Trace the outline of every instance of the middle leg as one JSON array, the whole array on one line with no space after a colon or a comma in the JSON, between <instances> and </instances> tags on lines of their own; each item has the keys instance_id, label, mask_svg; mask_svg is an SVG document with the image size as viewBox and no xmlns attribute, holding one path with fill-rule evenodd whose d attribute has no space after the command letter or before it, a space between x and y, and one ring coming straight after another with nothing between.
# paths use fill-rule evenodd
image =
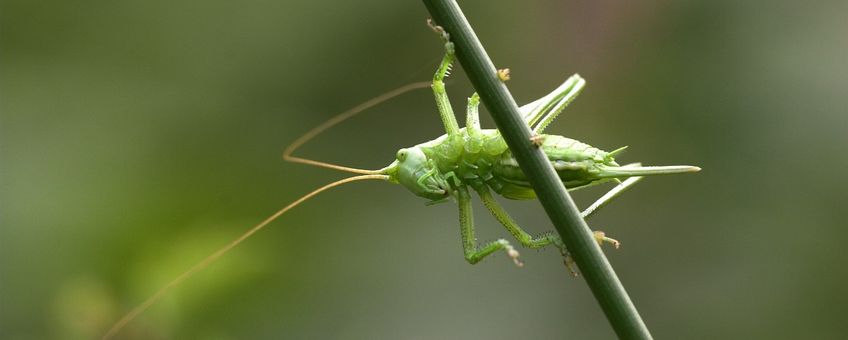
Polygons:
<instances>
[{"instance_id":1,"label":"middle leg","mask_svg":"<svg viewBox=\"0 0 848 340\"><path fill-rule=\"evenodd\" d=\"M568 268L572 274L577 275L576 267L564 243L558 234L551 231L546 232L534 237L525 231L517 224L500 204L496 201L488 187L482 186L475 189L478 193L482 201L487 208L500 223L524 246L530 248L541 248L553 244L560 252L564 258L564 263ZM606 236L604 232L600 231L593 231L593 235L598 244L609 243L618 248L619 242Z\"/></svg>"},{"instance_id":2,"label":"middle leg","mask_svg":"<svg viewBox=\"0 0 848 340\"><path fill-rule=\"evenodd\" d=\"M484 185L475 189L478 193L484 205L501 224L524 246L530 248L541 248L551 244L555 244L565 255L565 247L560 237L552 232L543 233L537 237L532 236L521 228L511 217L496 200L493 196L490 189Z\"/></svg>"},{"instance_id":3,"label":"middle leg","mask_svg":"<svg viewBox=\"0 0 848 340\"><path fill-rule=\"evenodd\" d=\"M464 254L467 261L472 264L475 264L487 256L499 250L505 250L516 266L520 267L524 265L519 259L519 254L507 240L501 239L478 246L474 228L473 215L471 207L471 198L466 187L462 186L456 190L459 209L461 232Z\"/></svg>"}]
</instances>

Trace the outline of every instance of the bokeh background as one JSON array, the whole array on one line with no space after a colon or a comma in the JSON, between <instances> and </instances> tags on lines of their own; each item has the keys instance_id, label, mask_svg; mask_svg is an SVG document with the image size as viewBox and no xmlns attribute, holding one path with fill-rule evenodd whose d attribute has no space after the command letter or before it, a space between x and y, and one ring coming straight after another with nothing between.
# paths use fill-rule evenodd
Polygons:
<instances>
[{"instance_id":1,"label":"bokeh background","mask_svg":"<svg viewBox=\"0 0 848 340\"><path fill-rule=\"evenodd\" d=\"M305 131L347 108L403 83L429 79L441 55L441 45L423 23L428 15L422 3L413 1L299 2L277 1L53 1L7 0L0 2L0 339L86 339L99 337L111 323L176 275L288 202L345 174L281 162L281 150ZM589 81L587 89L548 130L609 150L629 144L622 162L701 165L703 173L646 179L589 222L624 242L621 250L606 249L610 259L657 339L843 338L848 328L848 268L845 255L848 121L848 3L776 1L529 1L513 2L466 1L461 4L496 64L513 69L510 87L520 103L537 98L577 71ZM362 182L334 190L302 205L182 285L121 332L124 339L255 339L259 338L420 339L609 339L615 336L582 279L569 277L556 250L522 251L526 267L517 269L500 253L473 267L463 260L455 205L428 206L402 188L379 182ZM376 168L389 164L398 149L442 134L431 93L423 90L396 99L320 136L299 154L359 167ZM520 223L536 233L551 228L537 202L504 202ZM460 117L471 86L458 66L448 90ZM478 228L481 240L509 236L478 204ZM583 207L602 193L601 189L575 193Z\"/></svg>"}]
</instances>

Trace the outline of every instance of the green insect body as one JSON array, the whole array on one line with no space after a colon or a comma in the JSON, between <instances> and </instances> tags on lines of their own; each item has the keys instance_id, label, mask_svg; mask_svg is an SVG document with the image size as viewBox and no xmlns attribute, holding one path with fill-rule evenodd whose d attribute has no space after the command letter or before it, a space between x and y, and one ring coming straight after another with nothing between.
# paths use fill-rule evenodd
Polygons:
<instances>
[{"instance_id":1,"label":"green insect body","mask_svg":"<svg viewBox=\"0 0 848 340\"><path fill-rule=\"evenodd\" d=\"M460 129L460 138L447 138L447 134L435 140L398 151L396 161L382 171L391 176L390 181L401 184L417 195L441 203L458 185L466 185L475 188L486 185L495 192L508 199L523 200L537 198L528 180L497 130L493 129L480 130L476 133L470 132L469 128ZM625 148L610 153L573 139L556 135L539 135L543 142L540 147L546 154L566 188L573 190L626 177L664 173L670 173L671 167L622 167L614 161L614 156ZM681 168L682 172L691 171L691 168Z\"/></svg>"},{"instance_id":2,"label":"green insect body","mask_svg":"<svg viewBox=\"0 0 848 340\"><path fill-rule=\"evenodd\" d=\"M461 232L466 260L473 264L496 251L504 249L517 265L521 266L517 252L508 241L501 239L479 246L476 242L468 187L478 194L487 208L523 246L534 248L554 245L561 251L569 268L574 272L568 251L557 234L549 232L533 237L518 226L493 197L492 191L508 199L532 199L536 197L532 187L498 131L493 129L481 129L478 114L479 98L476 93L469 98L465 128L459 128L448 99L443 83L454 57L452 43L446 41L447 52L431 83L446 133L437 139L399 150L395 161L376 173L386 175L388 181L400 184L416 195L428 199L430 204L445 202L453 196L459 204ZM520 108L525 120L536 135L527 143L533 143L544 151L565 187L573 190L607 182L619 182L616 187L583 212L584 218L635 183L643 176L692 172L701 170L692 166L665 166L643 167L639 163L622 166L615 162L615 156L626 148L608 152L563 136L541 134L545 129L584 87L585 81L578 75L574 75L549 94ZM607 242L618 246L618 241L607 237L601 232L595 232L599 243Z\"/></svg>"},{"instance_id":3,"label":"green insect body","mask_svg":"<svg viewBox=\"0 0 848 340\"><path fill-rule=\"evenodd\" d=\"M458 204L461 235L465 259L472 264L499 250L504 250L517 266L521 266L518 252L505 238L478 245L476 240L469 188L478 194L484 205L503 226L525 247L538 248L553 245L559 250L572 273L577 273L569 254L558 234L549 231L534 237L522 229L495 200L494 193L511 200L535 199L535 193L498 131L493 129L481 129L478 114L479 98L476 93L470 97L468 102L465 128L459 128L444 87L444 81L454 57L453 45L444 31L434 26L446 42L446 53L431 84L414 83L388 92L339 115L308 132L292 143L284 152L283 158L288 161L355 173L360 175L336 181L318 188L287 205L181 274L128 313L111 327L103 338L112 338L129 322L190 276L206 267L234 247L294 207L328 189L355 181L379 179L402 185L416 195L427 199L429 204L446 202L453 198ZM388 166L379 170L364 170L292 156L293 151L326 129L372 106L423 85L431 85L446 133L434 140L399 150L394 161ZM566 188L573 190L607 182L617 182L616 186L583 211L582 215L585 219L640 180L642 176L694 172L701 170L692 166L668 166L644 167L637 163L621 166L614 159L624 148L607 152L567 137L543 134L544 130L579 93L586 83L580 76L574 75L549 94L520 108L524 119L535 135L528 141L543 150ZM618 241L607 237L597 230L594 235L599 243L610 243L618 247ZM509 79L501 74L501 81Z\"/></svg>"}]
</instances>

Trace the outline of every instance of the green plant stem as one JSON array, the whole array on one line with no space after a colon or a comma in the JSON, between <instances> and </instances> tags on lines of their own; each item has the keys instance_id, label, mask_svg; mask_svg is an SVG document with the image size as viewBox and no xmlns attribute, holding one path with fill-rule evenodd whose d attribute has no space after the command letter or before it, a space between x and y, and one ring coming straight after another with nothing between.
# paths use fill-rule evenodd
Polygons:
<instances>
[{"instance_id":1,"label":"green plant stem","mask_svg":"<svg viewBox=\"0 0 848 340\"><path fill-rule=\"evenodd\" d=\"M590 288L619 338L624 339L652 339L651 335L614 271L595 240L591 231L581 216L580 212L562 184L544 153L531 142L531 131L521 116L517 105L507 88L497 75L497 70L456 2L447 0L423 0L436 23L445 29L456 46L457 57L485 105L489 110L498 128L520 166L527 176L547 214L561 236Z\"/></svg>"}]
</instances>

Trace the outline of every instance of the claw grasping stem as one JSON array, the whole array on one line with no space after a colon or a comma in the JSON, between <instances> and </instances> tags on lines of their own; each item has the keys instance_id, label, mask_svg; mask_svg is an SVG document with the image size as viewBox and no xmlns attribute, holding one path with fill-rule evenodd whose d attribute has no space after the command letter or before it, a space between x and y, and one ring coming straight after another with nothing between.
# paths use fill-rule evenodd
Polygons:
<instances>
[{"instance_id":1,"label":"claw grasping stem","mask_svg":"<svg viewBox=\"0 0 848 340\"><path fill-rule=\"evenodd\" d=\"M620 246L620 242L618 240L611 238L607 237L603 231L594 231L593 233L595 238L598 243L598 244L602 246L604 242L612 244L617 250Z\"/></svg>"}]
</instances>

